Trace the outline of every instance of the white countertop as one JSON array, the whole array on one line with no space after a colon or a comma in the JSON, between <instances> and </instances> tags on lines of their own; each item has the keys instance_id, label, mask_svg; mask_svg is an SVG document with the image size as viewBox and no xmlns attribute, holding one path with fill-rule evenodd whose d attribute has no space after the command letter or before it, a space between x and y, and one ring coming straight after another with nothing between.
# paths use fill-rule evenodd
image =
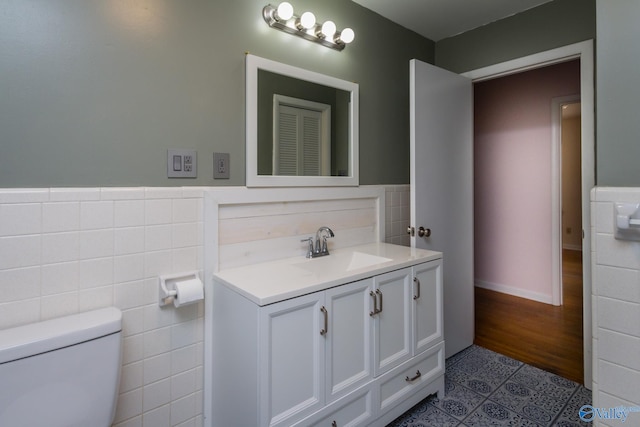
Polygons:
<instances>
[{"instance_id":1,"label":"white countertop","mask_svg":"<svg viewBox=\"0 0 640 427\"><path fill-rule=\"evenodd\" d=\"M241 294L256 304L262 306L318 291L429 261L442 258L442 254L437 252L384 243L374 243L354 247L332 250L330 255L317 258L309 259L302 256L261 263L220 271L214 275L214 280Z\"/></svg>"}]
</instances>

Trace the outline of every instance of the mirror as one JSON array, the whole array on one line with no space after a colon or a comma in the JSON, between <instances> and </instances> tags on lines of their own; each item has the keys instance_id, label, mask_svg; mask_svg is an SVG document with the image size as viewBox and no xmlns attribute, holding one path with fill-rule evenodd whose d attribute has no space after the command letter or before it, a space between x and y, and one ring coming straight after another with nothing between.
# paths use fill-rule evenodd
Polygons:
<instances>
[{"instance_id":1,"label":"mirror","mask_svg":"<svg viewBox=\"0 0 640 427\"><path fill-rule=\"evenodd\" d=\"M358 84L247 54L246 62L246 185L250 187L266 186L358 186Z\"/></svg>"}]
</instances>

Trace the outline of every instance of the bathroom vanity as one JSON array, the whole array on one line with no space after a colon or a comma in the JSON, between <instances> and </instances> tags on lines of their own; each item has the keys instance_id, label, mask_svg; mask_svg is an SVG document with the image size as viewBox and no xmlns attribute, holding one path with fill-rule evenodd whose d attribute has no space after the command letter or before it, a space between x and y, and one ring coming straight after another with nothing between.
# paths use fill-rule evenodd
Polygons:
<instances>
[{"instance_id":1,"label":"bathroom vanity","mask_svg":"<svg viewBox=\"0 0 640 427\"><path fill-rule=\"evenodd\" d=\"M382 243L375 243L332 251L330 256L313 259L295 257L219 271L214 276L213 303L213 426L328 426L385 425L432 393L444 394L444 347L442 317L442 253Z\"/></svg>"}]
</instances>

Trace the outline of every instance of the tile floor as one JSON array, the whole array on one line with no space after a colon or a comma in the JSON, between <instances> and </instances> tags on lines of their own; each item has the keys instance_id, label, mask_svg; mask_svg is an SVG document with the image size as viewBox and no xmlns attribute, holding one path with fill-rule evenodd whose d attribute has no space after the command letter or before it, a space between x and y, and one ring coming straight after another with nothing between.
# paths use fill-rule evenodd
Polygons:
<instances>
[{"instance_id":1,"label":"tile floor","mask_svg":"<svg viewBox=\"0 0 640 427\"><path fill-rule=\"evenodd\" d=\"M424 400L390 424L388 427L412 427L416 426L441 427L506 426L548 427L553 426L569 427L590 425L579 420L578 410L584 405L591 404L591 391L574 382L478 346L474 345L446 360L445 393L443 400L432 397Z\"/></svg>"}]
</instances>

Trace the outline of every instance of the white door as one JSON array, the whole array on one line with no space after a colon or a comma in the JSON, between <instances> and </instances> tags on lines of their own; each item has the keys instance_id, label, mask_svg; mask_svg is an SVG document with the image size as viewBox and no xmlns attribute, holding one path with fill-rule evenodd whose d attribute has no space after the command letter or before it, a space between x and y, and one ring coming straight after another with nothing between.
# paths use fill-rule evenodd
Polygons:
<instances>
[{"instance_id":1,"label":"white door","mask_svg":"<svg viewBox=\"0 0 640 427\"><path fill-rule=\"evenodd\" d=\"M444 322L444 333L446 353L448 357L471 345L474 338L473 208L473 92L471 80L467 78L416 60L410 61L411 144L411 226L415 228L415 235L411 238L412 246L443 252ZM419 226L429 230L424 237L418 235Z\"/></svg>"}]
</instances>

